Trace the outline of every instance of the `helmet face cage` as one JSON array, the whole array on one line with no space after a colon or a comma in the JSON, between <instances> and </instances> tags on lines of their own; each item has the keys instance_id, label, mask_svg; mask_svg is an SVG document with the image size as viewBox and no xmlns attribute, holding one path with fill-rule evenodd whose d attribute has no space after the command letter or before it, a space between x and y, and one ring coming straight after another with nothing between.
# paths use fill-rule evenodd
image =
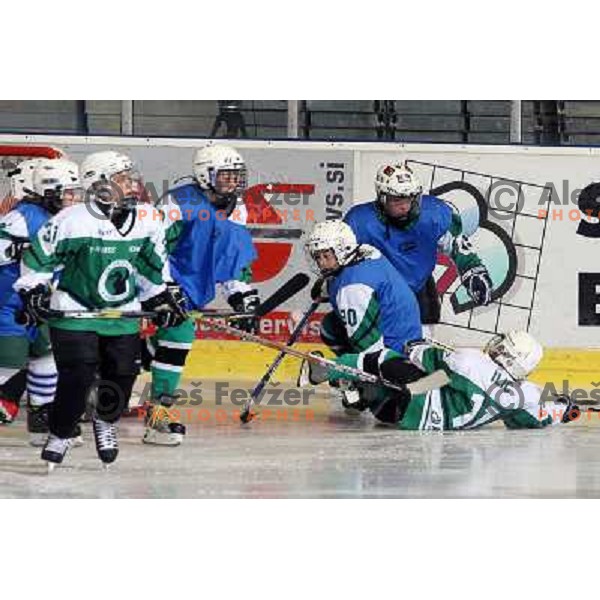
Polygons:
<instances>
[{"instance_id":1,"label":"helmet face cage","mask_svg":"<svg viewBox=\"0 0 600 600\"><path fill-rule=\"evenodd\" d=\"M79 177L79 170L76 164L62 159L58 161L50 161L38 164L31 175L32 187L32 195L50 214L55 214L61 210L65 204L65 195L67 191L71 192L70 205L81 198L82 187Z\"/></svg>"},{"instance_id":2,"label":"helmet face cage","mask_svg":"<svg viewBox=\"0 0 600 600\"><path fill-rule=\"evenodd\" d=\"M194 156L193 167L194 178L201 189L210 191L212 196L211 200L220 208L225 208L237 200L246 188L247 184L247 173L246 164L243 158L233 147L217 145L199 148ZM218 182L219 174L224 172L235 172L238 176L235 188L231 190L222 188Z\"/></svg>"},{"instance_id":3,"label":"helmet face cage","mask_svg":"<svg viewBox=\"0 0 600 600\"><path fill-rule=\"evenodd\" d=\"M247 168L243 165L232 166L213 168L208 168L209 180L209 189L215 195L216 199L215 205L220 209L225 209L230 214L233 210L238 199L243 193L247 186ZM234 189L230 191L220 191L218 188L218 177L220 173L227 173L225 172L238 173L238 180Z\"/></svg>"},{"instance_id":4,"label":"helmet face cage","mask_svg":"<svg viewBox=\"0 0 600 600\"><path fill-rule=\"evenodd\" d=\"M421 201L422 193L405 196L399 196L380 191L377 198L382 210L387 217L399 221L411 221L418 217L420 213ZM405 215L396 217L390 217L385 209L390 198L405 198L410 201L410 209Z\"/></svg>"},{"instance_id":5,"label":"helmet face cage","mask_svg":"<svg viewBox=\"0 0 600 600\"><path fill-rule=\"evenodd\" d=\"M341 269L343 265L335 248L331 247L326 248L324 247L317 247L309 241L304 246L306 260L312 272L321 276L328 276L336 274ZM327 250L331 250L335 256L337 261L337 266L331 269L321 269L318 264L316 258L317 254Z\"/></svg>"},{"instance_id":6,"label":"helmet face cage","mask_svg":"<svg viewBox=\"0 0 600 600\"><path fill-rule=\"evenodd\" d=\"M403 222L414 220L419 215L422 195L422 187L419 181L413 174L412 170L404 164L398 164L394 165L385 165L378 170L375 181L378 202L384 215L394 221ZM404 198L410 202L410 209L405 215L397 216L390 216L386 210L389 200L393 198Z\"/></svg>"},{"instance_id":7,"label":"helmet face cage","mask_svg":"<svg viewBox=\"0 0 600 600\"><path fill-rule=\"evenodd\" d=\"M132 206L137 204L140 199L141 181L141 174L132 167L128 169L124 169L108 176L104 173L101 174L98 180L93 183L90 189L97 201L103 204L119 206L123 208ZM131 190L126 193L122 188L120 184L115 181L115 176L126 175L131 183Z\"/></svg>"},{"instance_id":8,"label":"helmet face cage","mask_svg":"<svg viewBox=\"0 0 600 600\"><path fill-rule=\"evenodd\" d=\"M322 225L318 223L305 244L305 253L309 264L313 272L325 276L333 275L352 261L356 254L359 247L352 232L352 238L348 239L348 236L344 234L326 237L329 232L317 229ZM331 269L321 269L316 262L316 253L331 249L337 261L337 266ZM331 224L334 222L330 221L325 223ZM350 228L346 225L347 229L351 232Z\"/></svg>"},{"instance_id":9,"label":"helmet face cage","mask_svg":"<svg viewBox=\"0 0 600 600\"><path fill-rule=\"evenodd\" d=\"M63 207L77 203L80 201L83 194L83 190L79 185L71 187L58 184L53 188L48 188L44 190L43 196L39 196L41 205L52 214L58 213ZM68 205L65 199L65 192L72 192L73 198L68 200Z\"/></svg>"},{"instance_id":10,"label":"helmet face cage","mask_svg":"<svg viewBox=\"0 0 600 600\"><path fill-rule=\"evenodd\" d=\"M123 205L130 201L136 187L134 182L140 179L133 162L129 156L111 150L94 153L85 158L81 166L82 180L84 187L97 202L106 205ZM131 190L123 190L115 178L121 174L126 174L131 183Z\"/></svg>"},{"instance_id":11,"label":"helmet face cage","mask_svg":"<svg viewBox=\"0 0 600 600\"><path fill-rule=\"evenodd\" d=\"M486 344L484 351L490 358L510 375L514 380L518 381L526 378L529 372L522 363L520 359L519 354L514 346L510 337L505 334L498 334Z\"/></svg>"}]
</instances>

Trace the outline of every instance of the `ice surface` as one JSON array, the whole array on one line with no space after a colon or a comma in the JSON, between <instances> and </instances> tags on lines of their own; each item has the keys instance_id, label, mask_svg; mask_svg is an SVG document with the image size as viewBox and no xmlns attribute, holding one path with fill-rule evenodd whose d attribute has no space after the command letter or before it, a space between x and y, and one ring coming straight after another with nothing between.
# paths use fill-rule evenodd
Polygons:
<instances>
[{"instance_id":1,"label":"ice surface","mask_svg":"<svg viewBox=\"0 0 600 600\"><path fill-rule=\"evenodd\" d=\"M379 425L369 416L348 417L340 408L320 405L312 415L294 418L288 407L287 420L276 413L248 426L241 426L233 416L201 420L194 411L183 446L173 448L142 445L143 423L137 419L123 419L120 428L120 456L108 472L103 470L94 448L90 425L84 425L85 446L70 450L64 463L48 476L46 466L39 458L40 450L28 446L24 421L0 428L0 497L39 498L218 498L241 497L263 498L396 497L432 498L447 497L600 497L600 412L567 426L531 431L509 431L500 426L468 432L428 433L402 432Z\"/></svg>"}]
</instances>

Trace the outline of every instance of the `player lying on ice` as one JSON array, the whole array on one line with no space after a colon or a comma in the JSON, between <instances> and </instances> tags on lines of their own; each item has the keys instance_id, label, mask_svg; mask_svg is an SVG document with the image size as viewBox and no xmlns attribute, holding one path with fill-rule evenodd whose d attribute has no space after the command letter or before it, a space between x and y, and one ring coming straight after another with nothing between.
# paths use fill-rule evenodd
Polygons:
<instances>
[{"instance_id":1,"label":"player lying on ice","mask_svg":"<svg viewBox=\"0 0 600 600\"><path fill-rule=\"evenodd\" d=\"M391 290L382 285L387 268L383 259L368 258L367 249L357 245L354 236L344 223L330 221L317 224L307 243L307 250L321 272L329 277L327 288L334 311L323 319L323 338L338 355L336 363L358 368L396 384L405 384L441 369L447 374L449 381L443 388L412 396L408 390L398 391L357 381L345 373L303 361L298 384L302 385L328 382L332 385L353 386L358 400L346 405L361 410L369 409L380 421L408 430L451 430L475 428L500 420L509 428L538 428L575 419L580 413L567 396L542 401L542 389L525 379L542 359L543 349L528 333L515 331L494 337L482 351L475 349L442 349L422 339L406 340L399 350L395 333L415 320L413 303L403 294L400 301L391 301ZM340 319L344 325L336 328L337 346L332 335L328 335L327 320ZM370 336L371 345L359 344L364 336Z\"/></svg>"},{"instance_id":2,"label":"player lying on ice","mask_svg":"<svg viewBox=\"0 0 600 600\"><path fill-rule=\"evenodd\" d=\"M427 341L418 340L407 345L406 352L411 362L427 373L442 368L451 380L440 389L402 399L383 392L371 405L374 412L380 419L397 424L400 429L413 430L450 430L473 429L499 420L510 429L540 428L559 423L565 423L578 418L580 411L567 396L545 399L541 388L526 379L539 363L543 354L542 346L530 335L523 331L511 331L494 337L483 350L467 348L453 350L440 348Z\"/></svg>"}]
</instances>

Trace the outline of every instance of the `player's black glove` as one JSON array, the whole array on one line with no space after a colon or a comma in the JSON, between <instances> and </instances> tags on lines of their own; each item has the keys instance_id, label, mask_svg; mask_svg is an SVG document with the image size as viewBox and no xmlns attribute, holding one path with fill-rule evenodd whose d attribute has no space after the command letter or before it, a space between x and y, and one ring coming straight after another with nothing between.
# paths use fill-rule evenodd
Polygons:
<instances>
[{"instance_id":1,"label":"player's black glove","mask_svg":"<svg viewBox=\"0 0 600 600\"><path fill-rule=\"evenodd\" d=\"M15 241L6 248L4 253L5 257L5 260L15 261L16 262L20 261L23 253L30 245L29 241Z\"/></svg>"},{"instance_id":2,"label":"player's black glove","mask_svg":"<svg viewBox=\"0 0 600 600\"><path fill-rule=\"evenodd\" d=\"M461 275L461 282L464 286L468 294L477 306L483 306L487 305L491 302L493 285L487 269L482 264L469 269Z\"/></svg>"},{"instance_id":3,"label":"player's black glove","mask_svg":"<svg viewBox=\"0 0 600 600\"><path fill-rule=\"evenodd\" d=\"M167 283L167 289L159 294L156 295L141 303L142 310L156 313L152 320L153 323L162 328L168 328L180 325L188 318L185 299L180 287L176 284L172 283Z\"/></svg>"},{"instance_id":4,"label":"player's black glove","mask_svg":"<svg viewBox=\"0 0 600 600\"><path fill-rule=\"evenodd\" d=\"M319 301L320 302L326 302L329 300L328 283L328 278L320 278L315 281L312 287L310 292L313 302Z\"/></svg>"},{"instance_id":5,"label":"player's black glove","mask_svg":"<svg viewBox=\"0 0 600 600\"><path fill-rule=\"evenodd\" d=\"M566 394L560 394L552 399L558 404L564 405L563 416L562 414L561 423L566 423L577 420L581 415L581 410L578 405L575 404L570 395Z\"/></svg>"},{"instance_id":6,"label":"player's black glove","mask_svg":"<svg viewBox=\"0 0 600 600\"><path fill-rule=\"evenodd\" d=\"M255 314L260 304L260 301L257 290L253 289L244 292L235 292L228 297L227 302L235 312L243 313L247 313L249 317L240 318L233 321L233 325L238 329L252 333L258 331L259 327L259 319Z\"/></svg>"},{"instance_id":7,"label":"player's black glove","mask_svg":"<svg viewBox=\"0 0 600 600\"><path fill-rule=\"evenodd\" d=\"M41 325L51 317L53 312L50 308L51 289L48 285L40 284L29 290L22 290L18 292L23 305L23 310L17 314L16 319L17 322L28 327Z\"/></svg>"}]
</instances>

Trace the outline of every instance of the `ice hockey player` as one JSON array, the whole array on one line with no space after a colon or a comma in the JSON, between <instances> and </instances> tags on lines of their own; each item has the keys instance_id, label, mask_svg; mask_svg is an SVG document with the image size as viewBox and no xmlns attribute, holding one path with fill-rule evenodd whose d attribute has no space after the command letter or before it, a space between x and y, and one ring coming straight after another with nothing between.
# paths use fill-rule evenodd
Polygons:
<instances>
[{"instance_id":1,"label":"ice hockey player","mask_svg":"<svg viewBox=\"0 0 600 600\"><path fill-rule=\"evenodd\" d=\"M140 342L139 321L135 319L78 318L67 311L90 311L106 309L135 310L141 309L154 312L157 325L164 327L181 323L187 316L166 288L161 274L165 260L164 229L160 220L141 217L133 192L136 176L133 164L129 157L115 151L104 151L88 155L81 166L82 183L86 193L86 202L65 209L51 219L40 229L30 248L24 252L21 266L23 274L13 287L20 293L26 315L34 325L49 320L50 335L58 372L56 396L50 413L49 436L40 456L49 463L61 463L70 445L74 429L85 408L85 400L98 375L96 415L93 420L93 430L98 455L103 463L112 463L118 455L116 424L129 399L138 370ZM52 291L50 285L53 275L60 266L61 271L57 289Z\"/></svg>"},{"instance_id":2,"label":"ice hockey player","mask_svg":"<svg viewBox=\"0 0 600 600\"><path fill-rule=\"evenodd\" d=\"M226 218L217 218L216 245L214 251L216 260L215 279L224 297L233 310L240 313L249 313L249 318L236 321L236 326L244 330L252 332L258 328L258 320L252 315L260 303L257 290L252 287L252 264L257 255L250 233L246 227L248 212L241 200L241 195L247 184L247 177L245 164L241 156L235 149L221 146L219 152L232 155L240 168L236 171L222 170L219 178L222 186L232 179L231 186L235 185L233 193L224 195L209 194L209 199L218 210L224 212ZM214 147L202 150L213 153L213 157L207 159L216 161L214 154Z\"/></svg>"},{"instance_id":3,"label":"ice hockey player","mask_svg":"<svg viewBox=\"0 0 600 600\"><path fill-rule=\"evenodd\" d=\"M64 206L81 200L78 166L74 163L63 159L34 159L21 162L16 170L10 174L11 196L18 200L13 209L0 220L0 381L6 380L0 396L0 422L9 422L15 417L25 381L27 390L27 423L31 445L42 445L48 435L48 411L55 394L57 374L51 350L47 325L27 327L16 319L22 308L21 300L12 287L20 274L19 262L24 249L42 226ZM80 437L77 429L74 438Z\"/></svg>"},{"instance_id":4,"label":"ice hockey player","mask_svg":"<svg viewBox=\"0 0 600 600\"><path fill-rule=\"evenodd\" d=\"M428 326L439 322L441 305L432 274L436 264L437 253L441 252L451 257L457 267L463 285L476 306L485 306L492 301L492 282L485 266L475 252L469 239L464 235L460 216L447 204L434 196L422 194L422 185L409 167L404 164L387 164L379 168L375 179L376 201L353 206L343 219L352 227L359 243L372 245L378 249L404 277L416 296L419 304L422 324Z\"/></svg>"},{"instance_id":5,"label":"ice hockey player","mask_svg":"<svg viewBox=\"0 0 600 600\"><path fill-rule=\"evenodd\" d=\"M326 289L333 311L324 316L321 326L321 338L337 356L336 362L349 366L356 367L373 374L385 377L388 368L400 369L407 382L419 378L423 373L403 358L404 345L416 335L421 336L419 309L415 297L402 276L378 250L366 244L358 244L351 227L340 219L316 223L305 245L309 260L315 263L319 274L327 279ZM301 386L310 383L315 385L326 380L338 386L348 378L343 373L324 369L304 363L297 383ZM361 385L345 386L342 402L345 408L363 410L369 405Z\"/></svg>"},{"instance_id":6,"label":"ice hockey player","mask_svg":"<svg viewBox=\"0 0 600 600\"><path fill-rule=\"evenodd\" d=\"M241 327L251 330L255 323L254 313L259 304L258 292L250 286L247 280L248 268L255 256L251 238L244 226L230 218L246 185L246 165L240 154L233 148L226 146L207 146L196 151L193 165L194 181L171 189L162 205L168 217L166 235L170 272L173 282L168 285L189 310L201 309L215 298L216 283L222 283L229 304L237 312L248 313L248 318L236 323ZM177 327L159 331L146 341L146 349L151 357L152 389L152 405L148 411L143 442L150 444L175 446L181 443L185 434L185 425L173 421L169 409L176 400L175 394L185 362L195 336L195 324L192 318ZM180 219L171 219L172 214L180 215Z\"/></svg>"},{"instance_id":7,"label":"ice hockey player","mask_svg":"<svg viewBox=\"0 0 600 600\"><path fill-rule=\"evenodd\" d=\"M443 368L450 380L443 388L412 396L379 387L379 395L374 395L370 408L380 420L396 424L398 428L408 430L452 430L473 429L499 421L510 429L540 428L577 419L581 413L568 396L545 398L542 389L526 379L539 363L543 354L542 346L530 335L523 331L511 331L493 337L483 350L464 348L455 350L440 348L425 340L417 340L407 344L406 353L413 364L427 373ZM391 368L387 374L390 381L401 383L405 375Z\"/></svg>"}]
</instances>

